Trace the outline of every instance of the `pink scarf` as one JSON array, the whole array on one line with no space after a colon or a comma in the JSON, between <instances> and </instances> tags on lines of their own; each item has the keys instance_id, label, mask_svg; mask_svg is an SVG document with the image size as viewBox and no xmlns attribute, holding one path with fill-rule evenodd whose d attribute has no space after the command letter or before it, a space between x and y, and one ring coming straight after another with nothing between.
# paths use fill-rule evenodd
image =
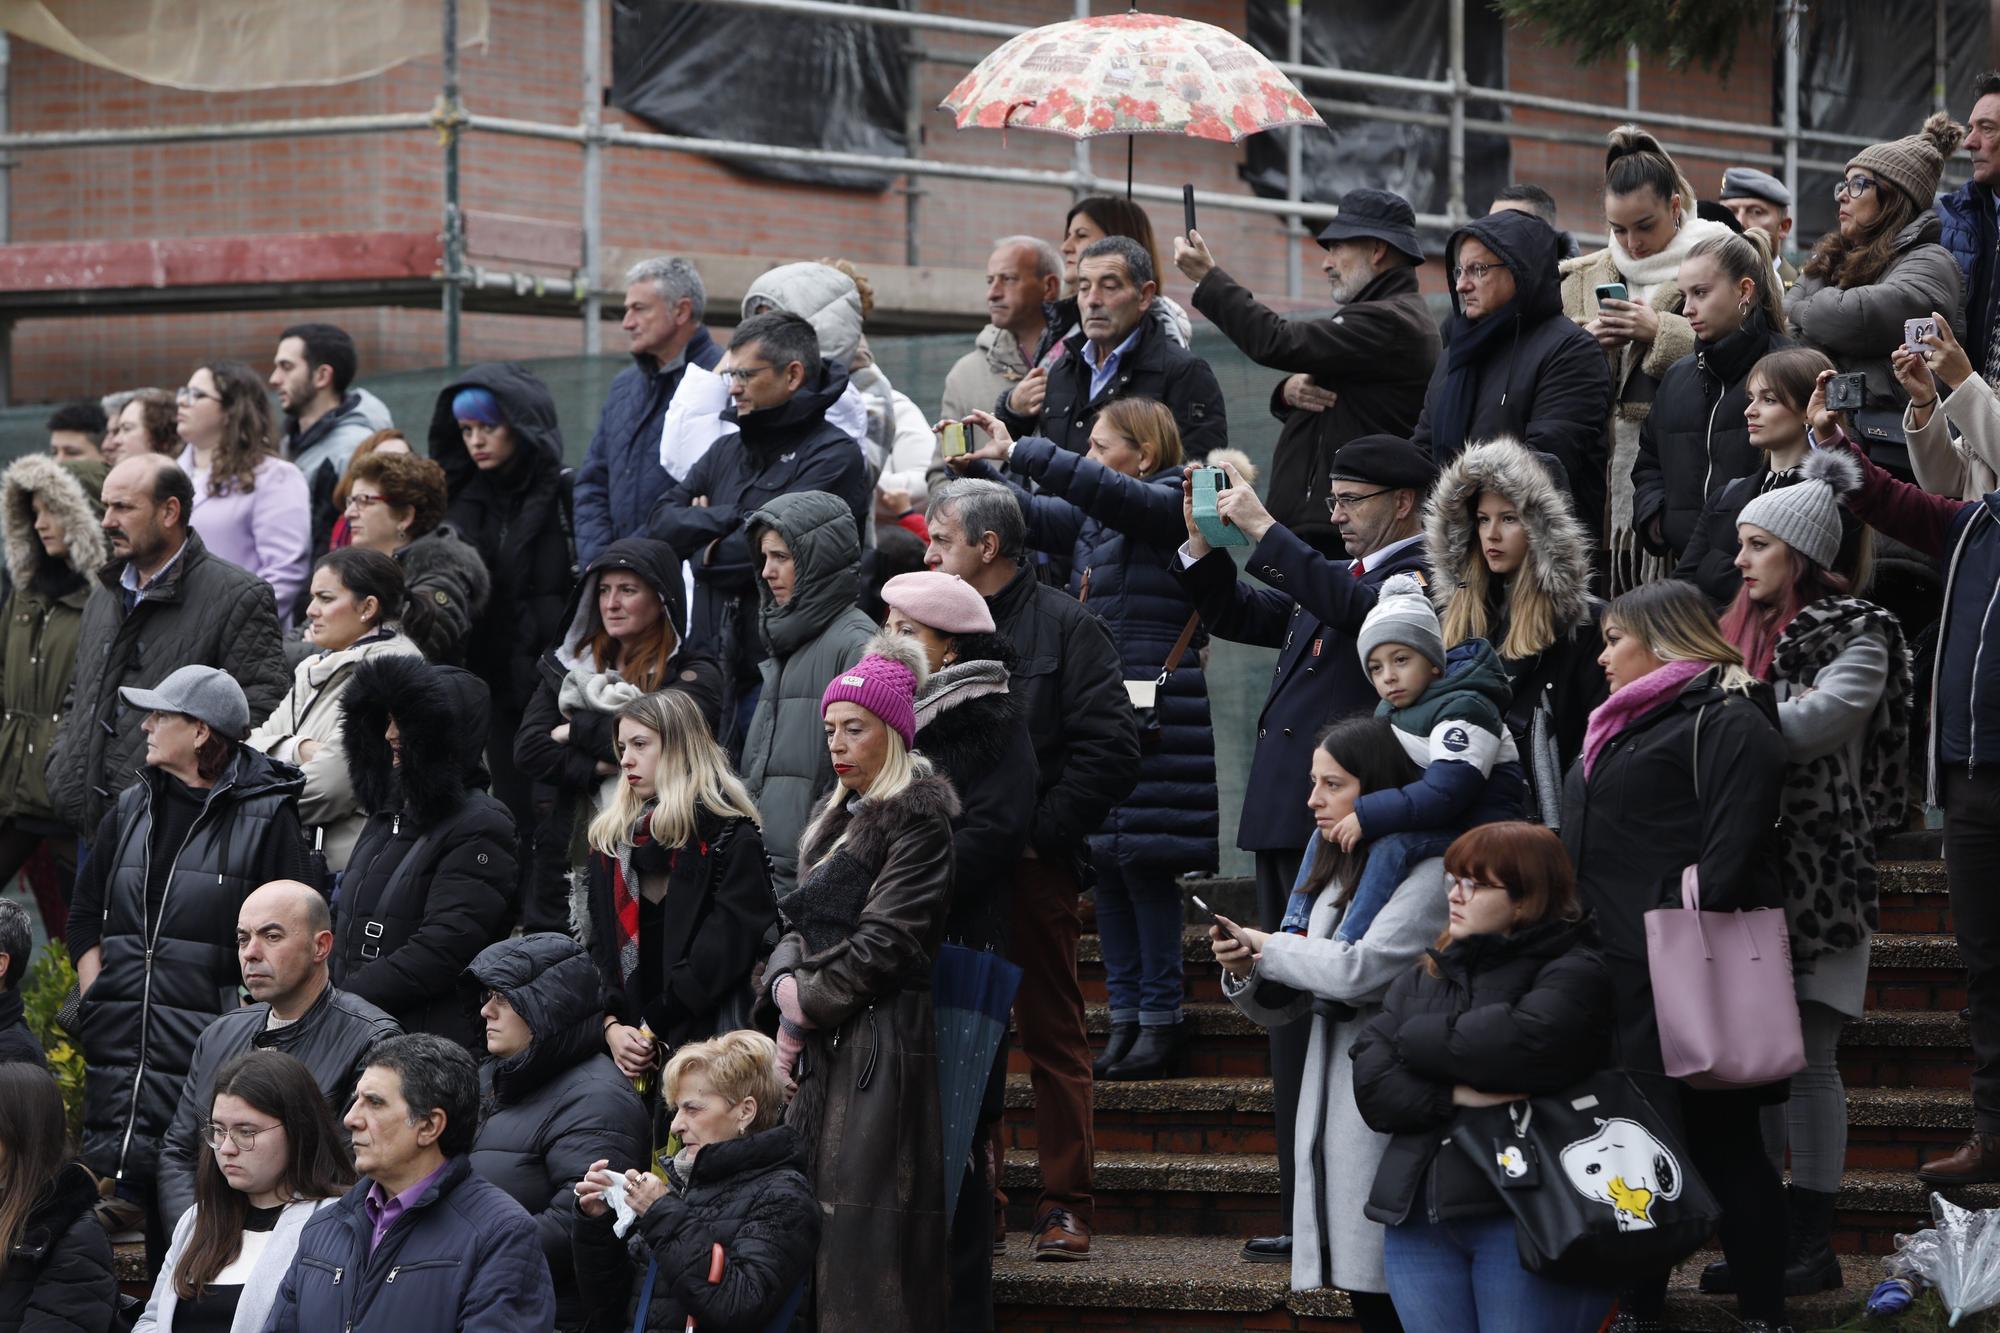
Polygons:
<instances>
[{"instance_id":1,"label":"pink scarf","mask_svg":"<svg viewBox=\"0 0 2000 1333\"><path fill-rule=\"evenodd\" d=\"M1709 669L1713 663L1689 660L1669 662L1614 692L1590 714L1583 749L1583 763L1586 779L1590 776L1596 759L1603 747L1620 734L1637 718L1648 712L1669 696L1675 695L1694 677Z\"/></svg>"}]
</instances>

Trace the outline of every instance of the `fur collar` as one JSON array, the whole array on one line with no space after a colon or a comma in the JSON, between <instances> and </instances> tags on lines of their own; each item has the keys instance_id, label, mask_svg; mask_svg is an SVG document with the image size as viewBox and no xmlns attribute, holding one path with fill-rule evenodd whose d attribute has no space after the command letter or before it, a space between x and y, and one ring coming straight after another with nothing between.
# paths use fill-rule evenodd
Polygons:
<instances>
[{"instance_id":1,"label":"fur collar","mask_svg":"<svg viewBox=\"0 0 2000 1333\"><path fill-rule=\"evenodd\" d=\"M1540 456L1512 438L1500 437L1466 450L1444 468L1428 502L1425 515L1425 543L1433 600L1442 608L1460 589L1460 572L1477 551L1474 511L1479 494L1490 489L1507 497L1522 516L1537 572L1554 610L1559 630L1569 630L1592 618L1590 542L1574 512L1570 497L1557 485Z\"/></svg>"},{"instance_id":2,"label":"fur collar","mask_svg":"<svg viewBox=\"0 0 2000 1333\"><path fill-rule=\"evenodd\" d=\"M960 800L946 775L926 765L904 790L883 801L849 795L837 785L832 799L822 804L800 842L799 879L803 882L809 869L830 854L836 842L844 843L862 863L877 865L886 858L888 846L907 827L935 818L956 819L961 812Z\"/></svg>"},{"instance_id":3,"label":"fur collar","mask_svg":"<svg viewBox=\"0 0 2000 1333\"><path fill-rule=\"evenodd\" d=\"M999 690L979 693L952 692L927 715L922 710L928 700L919 698L919 727L915 747L948 774L963 774L991 767L1005 757L1013 727L1017 724L1023 706L1019 697L1006 689L1004 678ZM946 673L932 677L933 683Z\"/></svg>"},{"instance_id":4,"label":"fur collar","mask_svg":"<svg viewBox=\"0 0 2000 1333\"><path fill-rule=\"evenodd\" d=\"M359 665L343 697L341 732L355 793L362 809L371 814L400 809L408 812L420 828L429 828L463 808L471 788L487 785L483 761L490 712L488 689L475 675L457 668L433 665L411 654L374 655ZM396 719L401 739L401 766L393 765L384 730L391 715Z\"/></svg>"},{"instance_id":5,"label":"fur collar","mask_svg":"<svg viewBox=\"0 0 2000 1333\"><path fill-rule=\"evenodd\" d=\"M86 577L103 565L108 552L97 514L81 481L71 470L44 453L21 456L8 467L0 484L0 527L4 527L7 568L16 588L26 588L46 557L34 532L33 500L38 495L63 523L68 553L66 563Z\"/></svg>"}]
</instances>

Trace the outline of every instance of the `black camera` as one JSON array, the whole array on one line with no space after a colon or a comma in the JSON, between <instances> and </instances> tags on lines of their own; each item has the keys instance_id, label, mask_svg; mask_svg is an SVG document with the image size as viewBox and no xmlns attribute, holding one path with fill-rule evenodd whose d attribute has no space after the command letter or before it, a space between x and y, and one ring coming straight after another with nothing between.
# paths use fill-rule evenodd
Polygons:
<instances>
[{"instance_id":1,"label":"black camera","mask_svg":"<svg viewBox=\"0 0 2000 1333\"><path fill-rule=\"evenodd\" d=\"M1866 394L1865 376L1859 372L1834 375L1827 383L1825 394L1825 403L1828 410L1834 412L1851 412L1860 410L1865 406Z\"/></svg>"}]
</instances>

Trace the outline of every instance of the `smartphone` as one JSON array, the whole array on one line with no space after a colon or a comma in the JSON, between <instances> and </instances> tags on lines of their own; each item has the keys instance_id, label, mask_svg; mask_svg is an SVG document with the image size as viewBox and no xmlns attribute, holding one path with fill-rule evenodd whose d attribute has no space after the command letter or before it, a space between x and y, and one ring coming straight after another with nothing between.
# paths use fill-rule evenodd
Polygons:
<instances>
[{"instance_id":1,"label":"smartphone","mask_svg":"<svg viewBox=\"0 0 2000 1333\"><path fill-rule=\"evenodd\" d=\"M1594 289L1595 298L1600 305L1610 301L1629 302L1628 288L1622 282L1598 284Z\"/></svg>"},{"instance_id":2,"label":"smartphone","mask_svg":"<svg viewBox=\"0 0 2000 1333\"><path fill-rule=\"evenodd\" d=\"M1222 930L1233 940L1248 947L1248 942L1213 909L1209 907L1199 895L1190 894L1190 899L1200 911L1209 915L1217 928Z\"/></svg>"},{"instance_id":3,"label":"smartphone","mask_svg":"<svg viewBox=\"0 0 2000 1333\"><path fill-rule=\"evenodd\" d=\"M968 452L966 429L962 422L950 421L942 424L940 428L940 455L945 458L962 457Z\"/></svg>"},{"instance_id":4,"label":"smartphone","mask_svg":"<svg viewBox=\"0 0 2000 1333\"><path fill-rule=\"evenodd\" d=\"M1862 373L1837 374L1828 381L1825 393L1825 404L1828 410L1834 412L1845 412L1858 411L1866 405L1866 378Z\"/></svg>"},{"instance_id":5,"label":"smartphone","mask_svg":"<svg viewBox=\"0 0 2000 1333\"><path fill-rule=\"evenodd\" d=\"M1908 350L1920 354L1929 350L1927 345L1922 341L1925 337L1937 335L1937 327L1935 318L1927 316L1904 321L1903 343Z\"/></svg>"},{"instance_id":6,"label":"smartphone","mask_svg":"<svg viewBox=\"0 0 2000 1333\"><path fill-rule=\"evenodd\" d=\"M1185 183L1183 188L1184 220L1185 224L1184 235L1191 237L1196 229L1196 216L1194 196L1194 189L1191 183Z\"/></svg>"},{"instance_id":7,"label":"smartphone","mask_svg":"<svg viewBox=\"0 0 2000 1333\"><path fill-rule=\"evenodd\" d=\"M1247 535L1234 526L1223 521L1217 511L1217 497L1220 491L1228 488L1230 484L1227 473L1221 468L1199 467L1191 470L1192 485L1191 500L1194 520L1205 541L1212 546L1246 546L1250 544Z\"/></svg>"}]
</instances>

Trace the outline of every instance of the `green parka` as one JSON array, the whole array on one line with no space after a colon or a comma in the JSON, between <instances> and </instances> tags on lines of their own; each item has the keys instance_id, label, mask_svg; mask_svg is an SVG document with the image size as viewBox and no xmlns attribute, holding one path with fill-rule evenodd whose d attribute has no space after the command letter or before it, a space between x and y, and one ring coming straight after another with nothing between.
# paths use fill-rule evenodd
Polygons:
<instances>
[{"instance_id":1,"label":"green parka","mask_svg":"<svg viewBox=\"0 0 2000 1333\"><path fill-rule=\"evenodd\" d=\"M98 459L63 462L37 453L17 459L0 479L0 516L10 588L5 604L4 642L0 642L0 821L57 827L43 772L75 672L83 609L96 571L108 553L98 518L98 499L108 467ZM63 526L67 555L49 557L35 530L35 498Z\"/></svg>"}]
</instances>

